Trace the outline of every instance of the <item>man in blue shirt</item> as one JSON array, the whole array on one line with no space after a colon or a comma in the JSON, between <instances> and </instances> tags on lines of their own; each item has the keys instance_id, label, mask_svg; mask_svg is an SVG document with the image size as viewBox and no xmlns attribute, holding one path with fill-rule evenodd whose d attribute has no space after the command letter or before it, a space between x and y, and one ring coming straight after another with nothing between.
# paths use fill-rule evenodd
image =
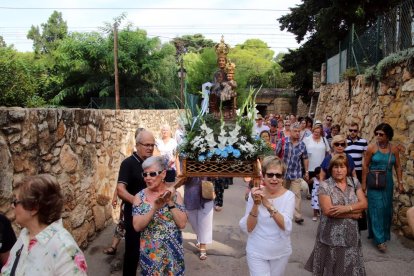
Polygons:
<instances>
[{"instance_id":1,"label":"man in blue shirt","mask_svg":"<svg viewBox=\"0 0 414 276\"><path fill-rule=\"evenodd\" d=\"M307 152L305 144L299 140L300 134L300 123L294 123L291 127L291 133L290 137L287 137L284 145L280 140L278 143L276 149L276 155L278 156L280 152L284 152L282 158L285 163L287 167L285 178L286 188L291 190L295 195L295 209L294 218L296 223L300 224L304 221L302 217L301 210L301 183L303 176L307 181L309 177L308 165L309 165ZM305 176L302 175L302 159L305 172Z\"/></svg>"}]
</instances>

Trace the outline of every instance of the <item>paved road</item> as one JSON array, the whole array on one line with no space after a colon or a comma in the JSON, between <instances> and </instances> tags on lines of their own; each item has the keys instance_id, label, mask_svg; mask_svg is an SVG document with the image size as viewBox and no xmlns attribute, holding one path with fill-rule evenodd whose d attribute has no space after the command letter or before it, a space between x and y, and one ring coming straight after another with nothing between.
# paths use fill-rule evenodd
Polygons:
<instances>
[{"instance_id":1,"label":"paved road","mask_svg":"<svg viewBox=\"0 0 414 276\"><path fill-rule=\"evenodd\" d=\"M196 253L195 242L195 237L189 224L183 231L186 269L186 275L192 276L196 275L209 276L232 275L245 276L249 275L244 251L246 236L239 228L238 221L244 213L245 204L244 195L246 184L240 179L235 179L234 183L224 194L224 209L220 212L214 214L214 243L208 247L208 260L200 261ZM378 276L385 275L389 276L396 275L401 276L414 275L414 241L409 240L392 235L392 239L388 244L388 253L384 254L378 252L368 239L366 231L362 233L363 251L367 275ZM311 220L312 214L309 200L303 200L302 208L304 212L305 222L300 226L295 223L291 236L293 251L286 272L286 276L311 275L311 273L307 272L303 268L313 248L318 223ZM89 275L93 276L97 275L102 276L110 275L115 276L122 275L121 271L110 271L121 267L124 246L122 241L116 256L108 256L101 253L104 247L111 243L113 227L107 227L91 244L85 252L88 265Z\"/></svg>"}]
</instances>

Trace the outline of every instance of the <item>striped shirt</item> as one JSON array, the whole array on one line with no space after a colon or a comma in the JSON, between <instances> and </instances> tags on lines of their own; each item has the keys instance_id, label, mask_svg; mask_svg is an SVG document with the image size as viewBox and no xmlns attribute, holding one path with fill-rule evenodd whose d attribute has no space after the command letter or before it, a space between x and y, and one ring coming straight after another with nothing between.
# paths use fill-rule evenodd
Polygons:
<instances>
[{"instance_id":1,"label":"striped shirt","mask_svg":"<svg viewBox=\"0 0 414 276\"><path fill-rule=\"evenodd\" d=\"M301 158L308 159L307 151L304 142L301 141L297 143L299 144L293 145L290 140L288 136L284 145L284 151L283 160L287 167L285 177L287 180L291 180L295 179L302 178L302 165ZM276 151L276 156L282 149L282 143L280 139L277 144Z\"/></svg>"},{"instance_id":2,"label":"striped shirt","mask_svg":"<svg viewBox=\"0 0 414 276\"><path fill-rule=\"evenodd\" d=\"M354 141L352 141L351 137L347 136L347 142L348 146L345 150L345 152L351 156L354 161L355 165L355 170L362 170L362 163L363 155L366 150L368 145L366 139L361 138L359 137L358 136L354 143Z\"/></svg>"}]
</instances>

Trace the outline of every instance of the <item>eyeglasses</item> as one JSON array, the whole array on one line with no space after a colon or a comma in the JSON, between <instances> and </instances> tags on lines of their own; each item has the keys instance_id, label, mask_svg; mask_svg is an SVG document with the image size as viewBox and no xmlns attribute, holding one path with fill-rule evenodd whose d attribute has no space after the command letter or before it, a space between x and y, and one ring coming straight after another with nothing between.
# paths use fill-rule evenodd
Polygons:
<instances>
[{"instance_id":1,"label":"eyeglasses","mask_svg":"<svg viewBox=\"0 0 414 276\"><path fill-rule=\"evenodd\" d=\"M326 120L331 122L333 120L331 119L326 119Z\"/></svg>"},{"instance_id":2,"label":"eyeglasses","mask_svg":"<svg viewBox=\"0 0 414 276\"><path fill-rule=\"evenodd\" d=\"M155 177L162 173L164 171L156 171L154 172L143 172L142 175L144 178L149 176L154 177Z\"/></svg>"},{"instance_id":3,"label":"eyeglasses","mask_svg":"<svg viewBox=\"0 0 414 276\"><path fill-rule=\"evenodd\" d=\"M357 133L359 131L356 129L349 129L349 132L353 132Z\"/></svg>"},{"instance_id":4,"label":"eyeglasses","mask_svg":"<svg viewBox=\"0 0 414 276\"><path fill-rule=\"evenodd\" d=\"M144 144L139 142L139 144L147 148L151 148L155 147L155 144Z\"/></svg>"},{"instance_id":5,"label":"eyeglasses","mask_svg":"<svg viewBox=\"0 0 414 276\"><path fill-rule=\"evenodd\" d=\"M290 126L290 124L285 124L285 126Z\"/></svg>"},{"instance_id":6,"label":"eyeglasses","mask_svg":"<svg viewBox=\"0 0 414 276\"><path fill-rule=\"evenodd\" d=\"M23 202L21 200L13 199L11 202L11 204L15 207L19 204Z\"/></svg>"},{"instance_id":7,"label":"eyeglasses","mask_svg":"<svg viewBox=\"0 0 414 276\"><path fill-rule=\"evenodd\" d=\"M383 137L385 134L384 133L376 132L375 131L375 136L378 136Z\"/></svg>"},{"instance_id":8,"label":"eyeglasses","mask_svg":"<svg viewBox=\"0 0 414 276\"><path fill-rule=\"evenodd\" d=\"M345 147L346 145L346 143L335 143L333 145L336 147L340 147L338 146Z\"/></svg>"},{"instance_id":9,"label":"eyeglasses","mask_svg":"<svg viewBox=\"0 0 414 276\"><path fill-rule=\"evenodd\" d=\"M275 175L277 179L281 179L283 178L283 174L277 173L266 173L266 176L269 178L274 178Z\"/></svg>"}]
</instances>

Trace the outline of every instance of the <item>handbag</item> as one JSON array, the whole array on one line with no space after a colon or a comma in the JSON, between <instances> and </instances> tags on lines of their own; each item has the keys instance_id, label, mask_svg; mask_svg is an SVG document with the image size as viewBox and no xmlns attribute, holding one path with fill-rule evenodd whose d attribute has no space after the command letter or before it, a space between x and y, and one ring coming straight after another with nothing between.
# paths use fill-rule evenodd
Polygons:
<instances>
[{"instance_id":1,"label":"handbag","mask_svg":"<svg viewBox=\"0 0 414 276\"><path fill-rule=\"evenodd\" d=\"M389 156L387 166L385 170L370 170L367 175L366 180L367 187L370 189L380 190L385 189L386 185L387 171L390 163L391 157L391 145L389 145Z\"/></svg>"},{"instance_id":2,"label":"handbag","mask_svg":"<svg viewBox=\"0 0 414 276\"><path fill-rule=\"evenodd\" d=\"M365 209L361 214L361 218L360 218L357 220L358 226L359 231L362 231L367 230L367 217ZM357 191L356 186L354 180L352 176L351 179L351 180L353 184L355 193L356 195Z\"/></svg>"},{"instance_id":3,"label":"handbag","mask_svg":"<svg viewBox=\"0 0 414 276\"><path fill-rule=\"evenodd\" d=\"M212 200L215 198L214 186L212 182L210 181L202 181L201 185L202 197L203 199Z\"/></svg>"}]
</instances>

